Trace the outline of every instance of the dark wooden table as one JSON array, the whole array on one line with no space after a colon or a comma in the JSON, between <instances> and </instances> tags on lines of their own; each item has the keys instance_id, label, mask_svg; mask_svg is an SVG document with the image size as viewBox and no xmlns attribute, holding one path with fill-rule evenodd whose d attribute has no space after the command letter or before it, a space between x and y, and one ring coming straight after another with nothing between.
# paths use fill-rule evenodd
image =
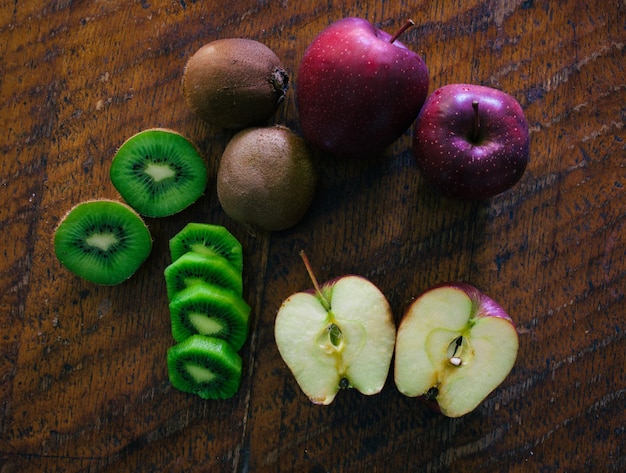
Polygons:
<instances>
[{"instance_id":1,"label":"dark wooden table","mask_svg":"<svg viewBox=\"0 0 626 473\"><path fill-rule=\"evenodd\" d=\"M0 5L0 227L3 235L0 256L0 472L375 472L626 472L626 150L625 4L622 0L560 1L328 1L70 1L2 1ZM441 198L424 184L411 157L411 129L373 163L322 160L320 188L306 218L291 230L253 236L222 213L213 187L220 154L232 133L214 129L191 116L182 99L180 81L185 60L206 41L227 37L249 37L265 43L281 57L296 86L299 61L307 45L320 30L343 16L361 16L392 32L410 17L417 23L402 39L425 59L431 72L431 89L449 82L473 82L501 88L520 100L531 126L531 163L518 186L486 202L462 203ZM273 337L274 316L283 298L311 285L297 252L306 250L321 280L353 272L369 278L387 294L397 321L412 298L430 285L453 278L471 282L500 302L517 321L520 333L520 356L510 376L475 412L450 420L399 394L391 377L382 393L372 397L343 391L330 407L314 406L304 397L278 354ZM54 256L51 240L55 226L70 207L83 200L102 197L120 199L107 175L115 149L131 134L155 125L176 129L198 144L208 164L210 185L203 199L176 216L148 221L155 242L152 255L132 279L116 287L98 287L64 271ZM243 349L244 371L241 391L230 401L205 401L169 387L164 356L172 342L162 270L169 262L167 241L189 221L224 224L244 243L246 298L253 307L251 335ZM298 130L294 88L273 120Z\"/></svg>"}]
</instances>

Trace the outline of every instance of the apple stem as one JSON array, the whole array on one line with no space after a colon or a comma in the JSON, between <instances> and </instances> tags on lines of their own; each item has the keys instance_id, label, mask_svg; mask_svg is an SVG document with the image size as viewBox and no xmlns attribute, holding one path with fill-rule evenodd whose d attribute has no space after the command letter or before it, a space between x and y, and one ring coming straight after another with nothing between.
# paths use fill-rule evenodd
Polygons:
<instances>
[{"instance_id":1,"label":"apple stem","mask_svg":"<svg viewBox=\"0 0 626 473\"><path fill-rule=\"evenodd\" d=\"M415 25L415 22L411 19L409 19L395 34L390 40L390 43L394 43L406 30Z\"/></svg>"},{"instance_id":2,"label":"apple stem","mask_svg":"<svg viewBox=\"0 0 626 473\"><path fill-rule=\"evenodd\" d=\"M471 140L475 142L478 141L480 130L480 120L478 106L479 108L479 102L475 100L472 103L472 107L474 111L474 121L472 133L471 138L470 136Z\"/></svg>"},{"instance_id":3,"label":"apple stem","mask_svg":"<svg viewBox=\"0 0 626 473\"><path fill-rule=\"evenodd\" d=\"M304 250L300 251L300 255L303 261L308 274L313 284L315 290L317 294L320 299L322 304L327 311L331 310L330 309L330 304L322 292L319 284L313 272L311 267L310 262Z\"/></svg>"}]
</instances>

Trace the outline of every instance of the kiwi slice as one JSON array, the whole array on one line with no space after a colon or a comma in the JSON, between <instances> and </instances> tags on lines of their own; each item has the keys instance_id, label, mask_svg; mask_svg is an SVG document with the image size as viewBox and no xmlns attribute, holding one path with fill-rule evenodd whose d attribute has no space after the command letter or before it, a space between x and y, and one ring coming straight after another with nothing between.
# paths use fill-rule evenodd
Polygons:
<instances>
[{"instance_id":1,"label":"kiwi slice","mask_svg":"<svg viewBox=\"0 0 626 473\"><path fill-rule=\"evenodd\" d=\"M182 80L183 93L186 104L196 116L214 125L224 128L237 129L264 123L273 115L284 98L289 87L289 77L276 54L267 46L255 40L242 38L224 38L207 43L195 52L186 63Z\"/></svg>"},{"instance_id":2,"label":"kiwi slice","mask_svg":"<svg viewBox=\"0 0 626 473\"><path fill-rule=\"evenodd\" d=\"M169 244L172 260L174 261L187 252L192 252L208 256L217 255L226 258L239 273L243 270L243 255L242 246L238 240L224 227L220 225L201 223L189 223L170 240Z\"/></svg>"},{"instance_id":3,"label":"kiwi slice","mask_svg":"<svg viewBox=\"0 0 626 473\"><path fill-rule=\"evenodd\" d=\"M181 342L195 334L200 334L225 339L237 351L243 346L248 334L248 320L251 308L243 299L229 290L212 285L201 283L191 286L179 292L172 300L169 305L171 318L172 334L176 342Z\"/></svg>"},{"instance_id":4,"label":"kiwi slice","mask_svg":"<svg viewBox=\"0 0 626 473\"><path fill-rule=\"evenodd\" d=\"M165 217L179 212L196 201L204 193L208 179L206 165L194 145L183 136L175 131L158 128L154 128L137 133L125 141L114 156L110 169L110 177L113 184L125 201L139 213L147 217Z\"/></svg>"},{"instance_id":5,"label":"kiwi slice","mask_svg":"<svg viewBox=\"0 0 626 473\"><path fill-rule=\"evenodd\" d=\"M204 399L224 399L231 398L239 389L242 371L242 360L239 354L232 348L228 342L222 339L200 335L193 335L184 341L169 348L167 354L168 375L172 386L181 391L194 394Z\"/></svg>"},{"instance_id":6,"label":"kiwi slice","mask_svg":"<svg viewBox=\"0 0 626 473\"><path fill-rule=\"evenodd\" d=\"M152 239L149 231L142 219L132 208L120 202L103 199L83 202L73 207L64 217L56 229L54 235L54 249L57 258L67 269L79 276L94 283L104 285L113 285L121 283L131 277L148 256L152 247Z\"/></svg>"},{"instance_id":7,"label":"kiwi slice","mask_svg":"<svg viewBox=\"0 0 626 473\"><path fill-rule=\"evenodd\" d=\"M243 288L242 275L224 258L220 256L206 256L191 252L183 255L165 268L164 272L167 290L168 300L172 301L175 296L184 289L199 283L203 283L212 284L233 291L237 296L242 297Z\"/></svg>"}]
</instances>

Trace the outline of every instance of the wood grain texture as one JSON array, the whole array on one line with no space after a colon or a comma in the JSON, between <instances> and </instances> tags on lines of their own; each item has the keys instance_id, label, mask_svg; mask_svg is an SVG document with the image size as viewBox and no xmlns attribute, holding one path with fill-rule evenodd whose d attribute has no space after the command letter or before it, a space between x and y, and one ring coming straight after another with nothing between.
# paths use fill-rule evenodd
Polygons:
<instances>
[{"instance_id":1,"label":"wood grain texture","mask_svg":"<svg viewBox=\"0 0 626 473\"><path fill-rule=\"evenodd\" d=\"M3 235L0 259L0 472L377 472L620 472L626 470L626 300L626 61L626 6L622 0L427 1L207 1L9 1L0 1L0 226ZM531 162L521 182L512 190L483 203L461 203L440 198L424 184L412 161L410 129L378 161L346 163L321 157L321 183L311 210L300 224L288 231L252 236L222 213L213 185L196 204L176 216L148 221L155 242L152 255L133 278L118 287L98 287L72 276L55 260L51 242L53 230L70 206L90 198L119 198L108 177L109 162L117 147L129 136L147 127L162 126L180 130L201 148L213 183L220 154L232 133L214 129L192 117L182 101L180 81L185 60L204 43L217 38L248 37L264 42L281 57L295 85L273 120L298 130L295 92L299 59L314 36L333 21L351 15L363 17L392 32L409 16L417 22L402 40L423 56L431 72L431 89L451 82L473 82L505 89L521 102L531 126ZM476 411L460 419L446 419L398 393L391 377L382 393L372 397L343 391L328 408L310 405L277 353L273 335L274 316L283 298L310 285L297 252L305 248L320 280L354 272L370 279L388 296L397 320L411 300L431 284L455 278L471 282L500 302L518 322L521 354L510 376ZM162 271L169 262L167 241L190 220L225 224L244 244L246 298L253 307L251 337L243 349L244 377L240 393L231 400L208 402L173 390L167 379L165 352L172 343Z\"/></svg>"}]
</instances>

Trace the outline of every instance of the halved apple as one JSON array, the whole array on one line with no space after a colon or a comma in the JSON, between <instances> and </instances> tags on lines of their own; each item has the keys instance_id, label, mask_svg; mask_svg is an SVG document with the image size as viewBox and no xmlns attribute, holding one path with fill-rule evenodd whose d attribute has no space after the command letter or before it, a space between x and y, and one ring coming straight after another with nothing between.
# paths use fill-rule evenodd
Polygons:
<instances>
[{"instance_id":1,"label":"halved apple","mask_svg":"<svg viewBox=\"0 0 626 473\"><path fill-rule=\"evenodd\" d=\"M422 397L435 405L440 412L449 417L459 417L472 411L507 377L514 365L518 351L518 336L514 323L502 307L475 287L461 282L451 282L438 285L426 291L413 302L405 313L399 325L396 338L394 370L394 381L400 392L409 397Z\"/></svg>"},{"instance_id":2,"label":"halved apple","mask_svg":"<svg viewBox=\"0 0 626 473\"><path fill-rule=\"evenodd\" d=\"M360 276L348 275L326 282L320 287L315 278L305 254L301 254L314 286L314 290L296 293L287 298L279 308L275 322L275 338L279 352L305 395L315 404L330 404L340 389L354 388L367 396L381 392L388 375L395 342L396 329L389 303L381 291L370 281Z\"/></svg>"}]
</instances>

